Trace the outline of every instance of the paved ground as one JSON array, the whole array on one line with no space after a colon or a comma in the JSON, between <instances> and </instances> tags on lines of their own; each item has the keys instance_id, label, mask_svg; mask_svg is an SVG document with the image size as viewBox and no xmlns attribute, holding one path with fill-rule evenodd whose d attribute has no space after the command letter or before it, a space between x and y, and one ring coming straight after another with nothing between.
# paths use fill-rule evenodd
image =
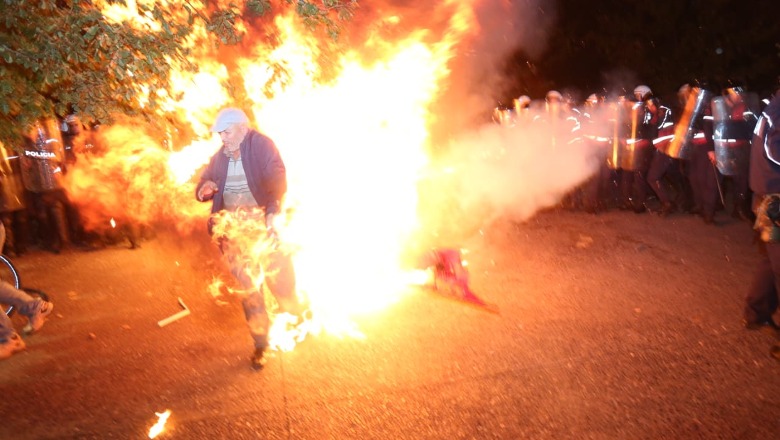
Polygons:
<instances>
[{"instance_id":1,"label":"paved ground","mask_svg":"<svg viewBox=\"0 0 780 440\"><path fill-rule=\"evenodd\" d=\"M777 336L740 328L742 299L757 257L748 224L722 219L719 227L707 227L698 219L680 215L667 219L617 212L598 216L545 213L522 225L502 222L469 242L473 289L500 309L496 315L416 288L386 310L356 320L366 339L340 338L325 334L309 339L292 352L276 354L264 371L257 373L247 367L251 345L237 301L219 306L204 289L214 271L207 244L172 238L164 234L133 251L119 247L93 252L33 253L16 260L27 285L49 291L56 304L55 315L39 334L27 338L28 350L0 363L0 387L2 391L0 438L145 438L159 411L173 411L162 438L301 439L470 439L579 438L606 439L711 438L780 438L780 364L767 354ZM193 315L161 329L156 321L178 311L176 297L183 298Z\"/></svg>"}]
</instances>

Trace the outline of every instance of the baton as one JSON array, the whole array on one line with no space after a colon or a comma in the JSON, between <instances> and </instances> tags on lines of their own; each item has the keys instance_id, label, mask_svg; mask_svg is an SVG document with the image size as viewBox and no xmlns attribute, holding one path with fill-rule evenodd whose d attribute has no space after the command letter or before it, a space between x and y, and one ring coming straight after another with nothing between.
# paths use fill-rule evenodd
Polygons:
<instances>
[{"instance_id":1,"label":"baton","mask_svg":"<svg viewBox=\"0 0 780 440\"><path fill-rule=\"evenodd\" d=\"M716 183L716 184L722 205L725 207L725 202L723 193L718 177L718 172L717 168L715 164L711 162L714 172L714 176Z\"/></svg>"}]
</instances>

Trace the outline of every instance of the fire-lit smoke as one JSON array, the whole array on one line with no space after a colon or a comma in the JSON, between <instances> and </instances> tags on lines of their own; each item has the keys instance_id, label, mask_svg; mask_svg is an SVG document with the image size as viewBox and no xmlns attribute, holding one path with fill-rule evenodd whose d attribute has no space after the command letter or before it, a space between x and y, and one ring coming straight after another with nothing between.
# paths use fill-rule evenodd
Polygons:
<instances>
[{"instance_id":1,"label":"fire-lit smoke","mask_svg":"<svg viewBox=\"0 0 780 440\"><path fill-rule=\"evenodd\" d=\"M551 150L538 146L534 132L507 131L498 126L480 127L493 105L490 95L500 86L499 63L518 46L533 52L541 49L552 14L543 1L449 0L428 3L397 0L363 2L337 43L301 28L299 19L284 13L263 22L263 33L243 22L248 34L240 45L218 49L196 41L207 37L203 29L194 29L192 53L200 72L175 72L174 89L164 95L164 118L175 122L167 135L147 138L138 127L119 124L106 130L102 143L106 153L78 163L71 175L69 191L74 199L96 219L124 218L145 222L169 216L187 225L192 219L206 223L207 206L194 203L193 186L199 169L220 146L207 129L221 106L243 107L257 129L274 139L287 166L288 190L279 229L282 240L293 248L299 288L305 291L319 316L341 318L356 312L376 310L397 299L406 284L401 260L410 247L437 246L434 232L458 217L445 215L455 208L484 223L503 212L527 218L538 208L550 204L592 169L591 154L562 144ZM121 8L112 10L112 20L123 21ZM545 168L558 165L562 175L555 177ZM463 222L461 230L470 230L471 222Z\"/></svg>"},{"instance_id":2,"label":"fire-lit smoke","mask_svg":"<svg viewBox=\"0 0 780 440\"><path fill-rule=\"evenodd\" d=\"M565 120L529 122L533 114L528 114L526 122L511 126L488 124L459 136L448 145L447 154L423 185L428 203L437 209L427 211L428 215L436 217L429 222L439 228L436 232L443 240L461 240L481 227L489 226L499 216L522 222L540 210L556 205L570 191L594 174L600 162L604 161L604 151L584 139L581 132L572 132L570 124L565 124ZM544 113L534 115L540 120Z\"/></svg>"},{"instance_id":3,"label":"fire-lit smoke","mask_svg":"<svg viewBox=\"0 0 780 440\"><path fill-rule=\"evenodd\" d=\"M127 125L120 124L104 128L95 134L94 143L102 150L81 156L66 176L69 195L80 208L81 220L86 230L100 230L110 227L112 221L151 224L161 221L168 221L185 231L191 230L194 225L188 219L205 217L207 209L194 200L194 185L177 183L175 171L168 164L170 153L160 148L160 144L137 128Z\"/></svg>"}]
</instances>

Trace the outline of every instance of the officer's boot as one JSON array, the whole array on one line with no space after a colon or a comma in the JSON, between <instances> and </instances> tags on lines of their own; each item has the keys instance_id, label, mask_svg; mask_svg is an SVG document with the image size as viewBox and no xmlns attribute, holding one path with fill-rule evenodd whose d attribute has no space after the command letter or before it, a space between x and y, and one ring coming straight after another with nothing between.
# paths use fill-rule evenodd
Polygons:
<instances>
[{"instance_id":1,"label":"officer's boot","mask_svg":"<svg viewBox=\"0 0 780 440\"><path fill-rule=\"evenodd\" d=\"M56 252L62 249L70 247L69 229L65 207L62 203L58 201L51 206L51 214L56 235L53 248Z\"/></svg>"}]
</instances>

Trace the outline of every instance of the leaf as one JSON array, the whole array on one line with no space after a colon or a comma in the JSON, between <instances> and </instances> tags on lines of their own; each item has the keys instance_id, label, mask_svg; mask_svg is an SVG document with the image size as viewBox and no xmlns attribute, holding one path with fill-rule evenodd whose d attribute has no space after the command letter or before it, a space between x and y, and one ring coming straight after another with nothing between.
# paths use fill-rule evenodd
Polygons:
<instances>
[{"instance_id":1,"label":"leaf","mask_svg":"<svg viewBox=\"0 0 780 440\"><path fill-rule=\"evenodd\" d=\"M85 35L85 39L90 40L94 38L97 33L98 29L99 29L97 25L93 25L86 31Z\"/></svg>"}]
</instances>

